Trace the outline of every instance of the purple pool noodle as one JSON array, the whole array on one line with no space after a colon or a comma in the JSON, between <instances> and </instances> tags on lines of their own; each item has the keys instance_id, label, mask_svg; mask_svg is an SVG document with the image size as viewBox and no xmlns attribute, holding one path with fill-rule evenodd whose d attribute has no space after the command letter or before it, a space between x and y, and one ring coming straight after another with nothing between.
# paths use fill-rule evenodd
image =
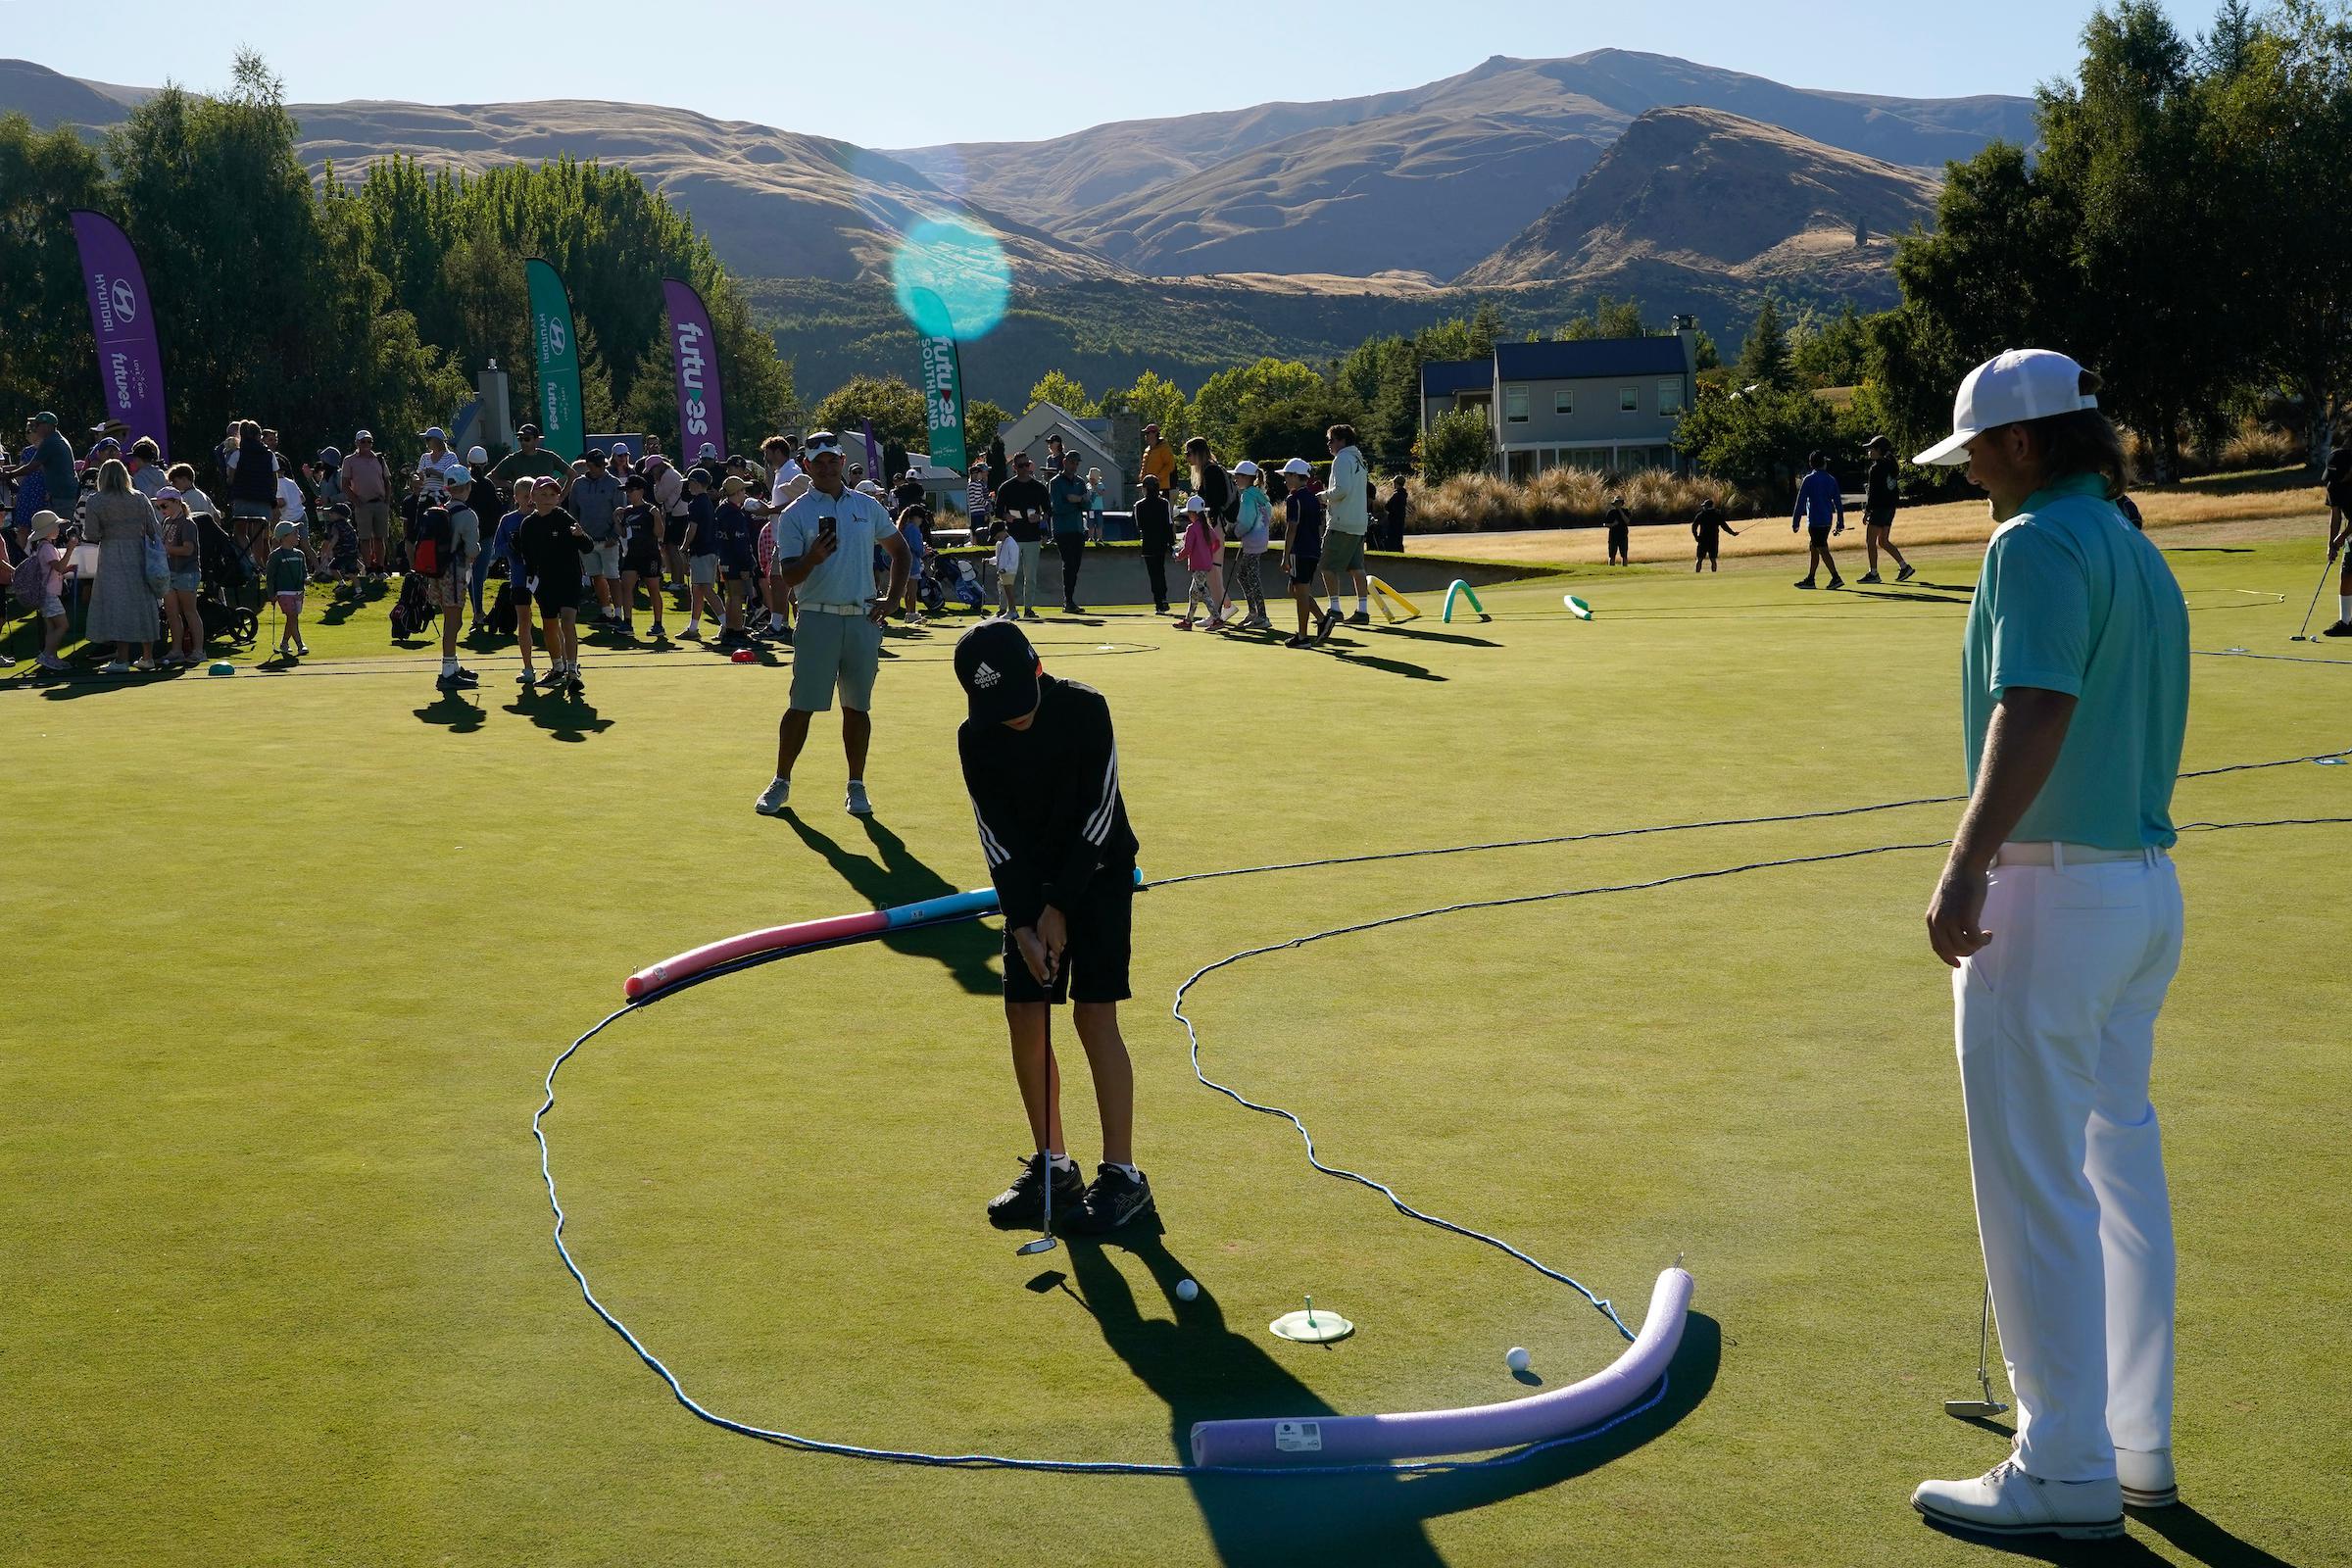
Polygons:
<instances>
[{"instance_id":1,"label":"purple pool noodle","mask_svg":"<svg viewBox=\"0 0 2352 1568\"><path fill-rule=\"evenodd\" d=\"M1526 1397L1482 1406L1383 1415L1233 1419L1195 1423L1190 1434L1193 1461L1203 1466L1261 1466L1372 1463L1444 1456L1524 1446L1595 1425L1621 1412L1659 1380L1680 1345L1693 1287L1691 1275L1677 1266L1660 1273L1639 1336L1609 1367L1572 1386Z\"/></svg>"}]
</instances>

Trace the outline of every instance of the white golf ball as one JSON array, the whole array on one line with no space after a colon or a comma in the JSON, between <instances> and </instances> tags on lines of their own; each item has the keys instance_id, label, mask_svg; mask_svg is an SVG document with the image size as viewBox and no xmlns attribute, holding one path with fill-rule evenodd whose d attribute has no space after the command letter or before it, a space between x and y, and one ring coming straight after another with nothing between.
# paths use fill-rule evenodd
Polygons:
<instances>
[{"instance_id":1,"label":"white golf ball","mask_svg":"<svg viewBox=\"0 0 2352 1568\"><path fill-rule=\"evenodd\" d=\"M1175 1295L1179 1300L1188 1302L1194 1300L1200 1295L1200 1287L1191 1277L1180 1280L1175 1288Z\"/></svg>"},{"instance_id":2,"label":"white golf ball","mask_svg":"<svg viewBox=\"0 0 2352 1568\"><path fill-rule=\"evenodd\" d=\"M1513 1347L1506 1353L1505 1360L1508 1368L1513 1372L1523 1372L1528 1369L1531 1361L1530 1353L1525 1348Z\"/></svg>"}]
</instances>

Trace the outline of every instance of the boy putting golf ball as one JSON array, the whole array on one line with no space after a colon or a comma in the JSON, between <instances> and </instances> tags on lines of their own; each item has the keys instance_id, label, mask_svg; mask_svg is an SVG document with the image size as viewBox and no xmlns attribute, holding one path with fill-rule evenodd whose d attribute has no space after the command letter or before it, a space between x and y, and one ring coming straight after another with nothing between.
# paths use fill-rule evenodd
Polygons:
<instances>
[{"instance_id":1,"label":"boy putting golf ball","mask_svg":"<svg viewBox=\"0 0 2352 1568\"><path fill-rule=\"evenodd\" d=\"M984 621L960 637L954 663L969 707L957 745L983 850L1004 921L1004 1007L1016 1082L1029 1124L1031 1150L1018 1178L987 1206L990 1222L1007 1229L1039 1226L1051 1214L1078 1234L1102 1234L1152 1211L1154 1199L1133 1156L1133 1068L1120 1031L1116 1005L1127 998L1137 846L1120 792L1115 744L1106 701L1093 688L1048 675L1020 627L1007 618ZM1094 1183L1085 1183L1064 1140L1051 1034L1052 1008L1066 1002L1087 1061L1101 1116L1102 1154Z\"/></svg>"}]
</instances>

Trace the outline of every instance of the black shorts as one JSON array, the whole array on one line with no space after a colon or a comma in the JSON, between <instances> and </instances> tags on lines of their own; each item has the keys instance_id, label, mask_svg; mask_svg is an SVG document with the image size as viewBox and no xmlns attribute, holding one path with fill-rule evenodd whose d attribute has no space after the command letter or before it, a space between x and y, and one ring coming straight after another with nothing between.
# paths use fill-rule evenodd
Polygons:
<instances>
[{"instance_id":1,"label":"black shorts","mask_svg":"<svg viewBox=\"0 0 2352 1568\"><path fill-rule=\"evenodd\" d=\"M1318 575L1320 556L1295 557L1289 578L1293 585L1313 586Z\"/></svg>"},{"instance_id":2,"label":"black shorts","mask_svg":"<svg viewBox=\"0 0 2352 1568\"><path fill-rule=\"evenodd\" d=\"M622 559L622 570L642 578L660 575L660 549L649 537L640 542L632 542Z\"/></svg>"},{"instance_id":3,"label":"black shorts","mask_svg":"<svg viewBox=\"0 0 2352 1568\"><path fill-rule=\"evenodd\" d=\"M1700 560L1719 559L1719 539L1701 536L1696 540L1696 558Z\"/></svg>"},{"instance_id":4,"label":"black shorts","mask_svg":"<svg viewBox=\"0 0 2352 1568\"><path fill-rule=\"evenodd\" d=\"M1866 527L1879 529L1883 531L1890 530L1894 518L1892 514L1882 516L1872 516L1866 514L1864 520Z\"/></svg>"},{"instance_id":5,"label":"black shorts","mask_svg":"<svg viewBox=\"0 0 2352 1568\"><path fill-rule=\"evenodd\" d=\"M576 612L579 604L579 591L576 585L551 587L543 585L531 595L543 620L558 618L566 611Z\"/></svg>"},{"instance_id":6,"label":"black shorts","mask_svg":"<svg viewBox=\"0 0 2352 1568\"><path fill-rule=\"evenodd\" d=\"M1827 545L1833 531L1831 525L1808 525L1809 540L1815 545Z\"/></svg>"},{"instance_id":7,"label":"black shorts","mask_svg":"<svg viewBox=\"0 0 2352 1568\"><path fill-rule=\"evenodd\" d=\"M1129 974L1134 888L1132 867L1104 868L1096 872L1074 909L1066 910L1067 946L1050 988L1038 985L1007 928L1004 946L1004 996L1007 1003L1117 1003L1131 998Z\"/></svg>"}]
</instances>

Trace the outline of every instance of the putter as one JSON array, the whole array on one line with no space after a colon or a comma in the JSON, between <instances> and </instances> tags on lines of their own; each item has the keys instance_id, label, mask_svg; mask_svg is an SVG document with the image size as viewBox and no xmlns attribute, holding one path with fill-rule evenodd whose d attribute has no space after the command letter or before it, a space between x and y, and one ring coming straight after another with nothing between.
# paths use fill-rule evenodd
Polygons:
<instances>
[{"instance_id":1,"label":"putter","mask_svg":"<svg viewBox=\"0 0 2352 1568\"><path fill-rule=\"evenodd\" d=\"M1944 1401L1943 1407L1947 1415L1963 1420L1980 1420L2006 1412L2011 1407L2007 1403L1994 1399L1988 1374L1989 1284L1987 1279L1981 1317L1979 1378L1983 1397L1979 1399L1952 1399Z\"/></svg>"},{"instance_id":2,"label":"putter","mask_svg":"<svg viewBox=\"0 0 2352 1568\"><path fill-rule=\"evenodd\" d=\"M1042 1234L1037 1238L1023 1244L1016 1249L1016 1255L1033 1255L1053 1250L1058 1245L1052 1228L1053 1215L1052 1200L1054 1169L1050 1153L1041 1147L1039 1156L1045 1185Z\"/></svg>"},{"instance_id":3,"label":"putter","mask_svg":"<svg viewBox=\"0 0 2352 1568\"><path fill-rule=\"evenodd\" d=\"M2330 572L2334 569L2336 559L2334 554L2330 553L2327 561L2302 623L2302 628L2289 639L2293 641L2306 642L2315 640L2307 635L2310 618L2315 612L2318 600L2324 592Z\"/></svg>"}]
</instances>

